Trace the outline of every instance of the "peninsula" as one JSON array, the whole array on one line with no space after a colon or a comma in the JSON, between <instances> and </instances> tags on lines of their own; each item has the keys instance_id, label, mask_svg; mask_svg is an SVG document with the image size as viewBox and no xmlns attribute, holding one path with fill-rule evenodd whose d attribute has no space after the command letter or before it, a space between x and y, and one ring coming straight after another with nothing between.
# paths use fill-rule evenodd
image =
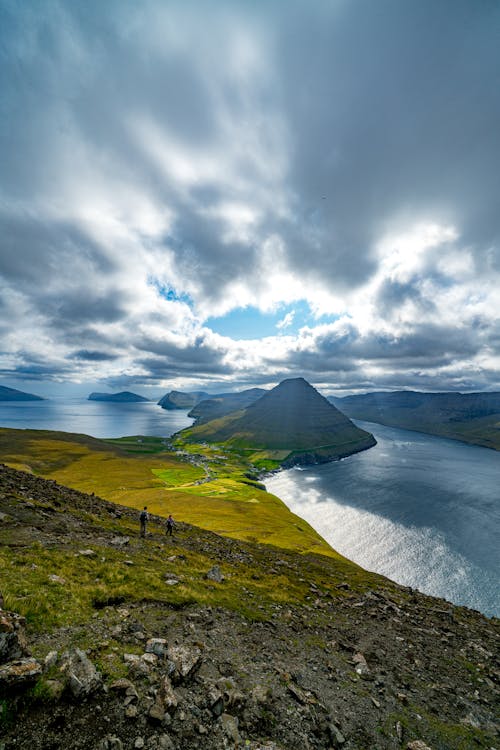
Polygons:
<instances>
[{"instance_id":1,"label":"peninsula","mask_svg":"<svg viewBox=\"0 0 500 750\"><path fill-rule=\"evenodd\" d=\"M44 400L42 397L15 389L4 386L0 386L0 401L35 401Z\"/></svg>"}]
</instances>

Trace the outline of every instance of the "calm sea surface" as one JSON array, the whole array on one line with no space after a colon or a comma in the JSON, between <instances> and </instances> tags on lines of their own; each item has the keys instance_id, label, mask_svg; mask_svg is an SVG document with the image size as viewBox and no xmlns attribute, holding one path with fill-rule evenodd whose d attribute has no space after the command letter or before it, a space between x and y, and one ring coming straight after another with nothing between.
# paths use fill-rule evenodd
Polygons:
<instances>
[{"instance_id":1,"label":"calm sea surface","mask_svg":"<svg viewBox=\"0 0 500 750\"><path fill-rule=\"evenodd\" d=\"M378 442L374 448L340 461L301 470L293 469L268 477L265 481L268 490L279 496L293 512L305 519L338 551L364 567L427 593L479 610L488 615L500 615L500 452L372 423L355 422L374 434Z\"/></svg>"},{"instance_id":2,"label":"calm sea surface","mask_svg":"<svg viewBox=\"0 0 500 750\"><path fill-rule=\"evenodd\" d=\"M193 420L187 417L187 411L166 411L153 402L121 403L90 401L83 399L48 399L43 401L25 402L0 402L0 427L42 429L86 434L98 438L110 438L135 435L166 437L192 424Z\"/></svg>"},{"instance_id":3,"label":"calm sea surface","mask_svg":"<svg viewBox=\"0 0 500 750\"><path fill-rule=\"evenodd\" d=\"M266 478L266 487L285 501L290 509L308 521L335 549L364 567L425 592L477 609L486 614L500 617L500 452L375 424L356 422L376 436L378 443L374 448L341 461L301 470L293 469ZM167 411L152 403L122 404L74 399L55 399L37 402L0 402L0 427L47 429L88 434L98 438L143 435L167 437L192 423L185 411Z\"/></svg>"}]
</instances>

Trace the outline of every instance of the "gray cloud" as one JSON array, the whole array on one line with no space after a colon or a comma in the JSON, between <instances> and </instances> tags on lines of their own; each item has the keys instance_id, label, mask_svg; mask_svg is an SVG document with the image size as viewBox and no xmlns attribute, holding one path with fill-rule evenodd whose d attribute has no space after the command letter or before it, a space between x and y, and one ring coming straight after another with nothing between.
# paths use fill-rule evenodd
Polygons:
<instances>
[{"instance_id":1,"label":"gray cloud","mask_svg":"<svg viewBox=\"0 0 500 750\"><path fill-rule=\"evenodd\" d=\"M91 362L104 362L116 360L118 356L105 352L84 350L86 349L73 352L71 356L75 359L79 360L83 360Z\"/></svg>"},{"instance_id":2,"label":"gray cloud","mask_svg":"<svg viewBox=\"0 0 500 750\"><path fill-rule=\"evenodd\" d=\"M102 377L116 380L120 358L145 381L226 376L241 385L265 384L291 373L342 383L372 383L485 387L499 383L494 360L500 353L500 339L494 282L500 279L500 135L499 56L500 6L490 0L430 0L244 4L195 4L123 1L72 3L61 0L42 5L31 0L4 3L0 11L0 142L2 163L0 276L6 371L69 378L93 362L102 362ZM336 304L351 316L343 327L296 338L248 356L249 373L241 373L245 352L235 342L211 339L202 326L207 316L242 304L270 305L307 296L311 303L326 296L323 307ZM422 223L453 227L455 231L403 271L384 268L381 253L383 238L403 236ZM161 299L141 282L141 275L190 298L183 311ZM355 316L370 294L370 329ZM384 372L375 378L362 371L372 364ZM36 329L32 350L27 344L30 325ZM443 317L456 304L455 321ZM476 356L482 364L465 372Z\"/></svg>"}]
</instances>

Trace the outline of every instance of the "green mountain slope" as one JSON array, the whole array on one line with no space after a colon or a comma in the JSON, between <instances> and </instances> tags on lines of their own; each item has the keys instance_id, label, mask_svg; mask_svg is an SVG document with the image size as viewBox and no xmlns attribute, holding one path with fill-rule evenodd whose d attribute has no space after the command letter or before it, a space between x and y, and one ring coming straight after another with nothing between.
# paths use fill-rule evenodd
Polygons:
<instances>
[{"instance_id":1,"label":"green mountain slope","mask_svg":"<svg viewBox=\"0 0 500 750\"><path fill-rule=\"evenodd\" d=\"M188 429L181 433L181 437L188 442L203 442L224 443L232 447L277 452L276 458L285 466L297 464L318 463L349 455L372 446L376 443L372 435L358 428L326 399L301 377L284 381L245 409Z\"/></svg>"},{"instance_id":2,"label":"green mountain slope","mask_svg":"<svg viewBox=\"0 0 500 750\"><path fill-rule=\"evenodd\" d=\"M410 391L378 392L340 398L330 397L331 402L352 418L360 419L437 435L500 450L500 393L425 393Z\"/></svg>"}]
</instances>

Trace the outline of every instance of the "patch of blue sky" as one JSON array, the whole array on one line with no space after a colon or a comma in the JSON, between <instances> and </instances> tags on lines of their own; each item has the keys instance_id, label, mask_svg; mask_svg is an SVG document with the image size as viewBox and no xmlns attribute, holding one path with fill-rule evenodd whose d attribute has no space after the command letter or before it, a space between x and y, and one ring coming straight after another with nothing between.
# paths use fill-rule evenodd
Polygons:
<instances>
[{"instance_id":1,"label":"patch of blue sky","mask_svg":"<svg viewBox=\"0 0 500 750\"><path fill-rule=\"evenodd\" d=\"M244 339L248 340L280 335L295 335L303 326L313 326L321 322L335 321L339 315L322 315L320 319L313 314L307 301L301 300L294 303L281 306L272 312L263 312L256 307L250 306L235 309L223 316L207 318L205 325L215 332L236 340Z\"/></svg>"},{"instance_id":2,"label":"patch of blue sky","mask_svg":"<svg viewBox=\"0 0 500 750\"><path fill-rule=\"evenodd\" d=\"M160 296L168 301L182 302L186 304L190 307L193 307L193 301L189 294L183 292L179 292L173 287L167 284L161 283L157 278L149 277L148 283L155 288L157 292Z\"/></svg>"}]
</instances>

